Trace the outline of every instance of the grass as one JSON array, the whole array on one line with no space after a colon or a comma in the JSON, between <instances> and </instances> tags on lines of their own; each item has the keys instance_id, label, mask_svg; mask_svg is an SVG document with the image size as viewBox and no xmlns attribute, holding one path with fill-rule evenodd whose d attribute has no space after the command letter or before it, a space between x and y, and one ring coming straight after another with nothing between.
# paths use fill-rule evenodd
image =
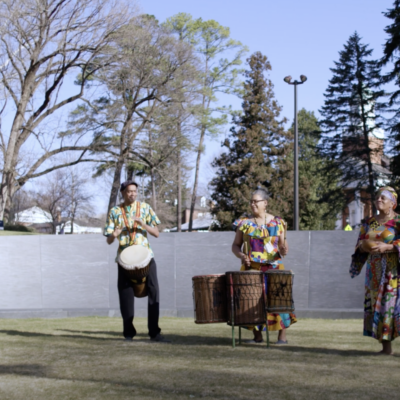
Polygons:
<instances>
[{"instance_id":1,"label":"grass","mask_svg":"<svg viewBox=\"0 0 400 400\"><path fill-rule=\"evenodd\" d=\"M377 356L380 344L374 339L362 337L362 320L312 320L302 319L288 330L289 346L274 346L268 350L264 345L247 344L231 349L231 328L225 324L195 325L192 319L162 318L160 322L163 332L173 343L167 344L149 342L147 335L146 319L136 319L135 326L139 333L130 344L121 340L121 320L117 318L86 317L55 320L42 319L20 320L0 320L0 399L7 399L162 399L186 399L197 398L220 399L348 399L395 398L400 389L398 375L400 360L400 340L394 342L395 356ZM245 331L244 336L251 339L251 332ZM276 333L271 333L271 339L276 341Z\"/></svg>"},{"instance_id":2,"label":"grass","mask_svg":"<svg viewBox=\"0 0 400 400\"><path fill-rule=\"evenodd\" d=\"M14 231L0 230L0 236L5 236L22 235L37 235L40 233L32 232L28 232Z\"/></svg>"}]
</instances>

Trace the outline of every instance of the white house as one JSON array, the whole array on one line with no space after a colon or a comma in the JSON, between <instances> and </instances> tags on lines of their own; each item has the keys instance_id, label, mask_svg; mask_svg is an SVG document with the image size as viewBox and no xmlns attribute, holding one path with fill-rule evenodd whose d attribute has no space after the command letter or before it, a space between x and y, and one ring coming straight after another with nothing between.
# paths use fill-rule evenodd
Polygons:
<instances>
[{"instance_id":1,"label":"white house","mask_svg":"<svg viewBox=\"0 0 400 400\"><path fill-rule=\"evenodd\" d=\"M52 223L53 221L50 213L47 212L36 206L34 206L18 213L15 216L15 220L18 224L25 225L37 224L46 223Z\"/></svg>"}]
</instances>

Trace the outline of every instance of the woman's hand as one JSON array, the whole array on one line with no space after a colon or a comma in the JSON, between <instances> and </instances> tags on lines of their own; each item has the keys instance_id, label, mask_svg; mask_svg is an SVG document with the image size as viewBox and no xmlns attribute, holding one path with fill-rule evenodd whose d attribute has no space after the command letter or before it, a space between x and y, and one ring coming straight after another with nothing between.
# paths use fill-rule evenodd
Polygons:
<instances>
[{"instance_id":1,"label":"woman's hand","mask_svg":"<svg viewBox=\"0 0 400 400\"><path fill-rule=\"evenodd\" d=\"M250 258L246 254L242 253L240 258L241 258L242 263L247 267L250 267L251 266L251 262Z\"/></svg>"},{"instance_id":2,"label":"woman's hand","mask_svg":"<svg viewBox=\"0 0 400 400\"><path fill-rule=\"evenodd\" d=\"M286 256L288 253L288 246L286 241L285 240L284 244L279 247L279 251L281 255L282 256Z\"/></svg>"},{"instance_id":3,"label":"woman's hand","mask_svg":"<svg viewBox=\"0 0 400 400\"><path fill-rule=\"evenodd\" d=\"M394 247L393 244L388 244L381 242L377 242L375 246L371 247L370 253L374 254L379 253L383 253L387 251L393 251Z\"/></svg>"}]
</instances>

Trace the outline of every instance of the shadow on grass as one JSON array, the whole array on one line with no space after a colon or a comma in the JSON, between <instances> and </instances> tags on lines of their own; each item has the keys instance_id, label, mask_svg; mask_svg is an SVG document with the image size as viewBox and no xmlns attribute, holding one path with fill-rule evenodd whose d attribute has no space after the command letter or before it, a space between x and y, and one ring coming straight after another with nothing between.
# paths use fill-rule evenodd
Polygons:
<instances>
[{"instance_id":1,"label":"shadow on grass","mask_svg":"<svg viewBox=\"0 0 400 400\"><path fill-rule=\"evenodd\" d=\"M58 335L36 332L30 332L14 330L0 330L0 332L12 336L30 337L33 338L51 338L56 339L60 338L77 339L83 339L101 342L123 342L123 338L120 333L111 331L87 331L59 329L63 331L79 334L56 334ZM377 355L377 352L351 349L347 350L317 347L297 346L288 345L286 346L272 346L268 349L265 343L256 345L252 344L243 343L239 345L236 339L236 347L256 348L261 350L276 350L289 353L293 352L314 354L342 356L343 357L366 356ZM179 346L224 346L231 347L232 343L231 337L218 337L204 336L167 334L166 338L172 342L168 345ZM142 333L138 333L132 342L148 343L157 344L149 340L147 334ZM89 335L108 335L112 336L111 338L91 336ZM395 354L394 357L400 357L400 355Z\"/></svg>"},{"instance_id":2,"label":"shadow on grass","mask_svg":"<svg viewBox=\"0 0 400 400\"><path fill-rule=\"evenodd\" d=\"M95 334L93 335L106 335L118 337L120 338L123 337L122 332L108 331L101 331L95 330L91 331L85 330L80 330L62 329L57 329L57 331L60 331L74 333L79 333L89 335ZM141 336L145 337L147 335L143 334L137 334L137 336Z\"/></svg>"},{"instance_id":3,"label":"shadow on grass","mask_svg":"<svg viewBox=\"0 0 400 400\"><path fill-rule=\"evenodd\" d=\"M123 337L122 334L117 335L120 340L114 337L110 338L94 337L86 335L82 335L56 334L58 335L36 332L32 332L13 330L0 330L0 334L3 333L10 336L34 337L43 338L52 338L56 339L60 338L79 339L86 339L103 342L106 341L123 341ZM142 342L149 340L141 339L136 340ZM96 332L87 331L91 334ZM137 335L140 336L146 337L146 335ZM84 333L84 331L76 331L79 332ZM116 333L114 332L111 334L113 335ZM101 331L97 331L98 334ZM70 331L73 332L75 331Z\"/></svg>"},{"instance_id":4,"label":"shadow on grass","mask_svg":"<svg viewBox=\"0 0 400 400\"><path fill-rule=\"evenodd\" d=\"M96 341L120 341L119 339L123 340L122 334L116 332L98 331L79 331L59 329L59 331L75 332L84 334L86 335L78 334L50 334L38 332L32 332L13 330L0 330L0 334L2 333L10 336L14 336L46 338L53 338L86 339ZM193 335L188 336L169 334L165 336L171 341L170 345L195 346L210 346L231 345L231 337L224 338L220 337L209 337ZM150 343L148 335L143 333L138 333L132 342L141 342ZM107 334L113 337L111 338L90 336L91 335Z\"/></svg>"},{"instance_id":5,"label":"shadow on grass","mask_svg":"<svg viewBox=\"0 0 400 400\"><path fill-rule=\"evenodd\" d=\"M12 364L10 365L0 365L0 375L8 375L8 374L25 376L42 377L46 377L47 373L46 367L38 364Z\"/></svg>"}]
</instances>

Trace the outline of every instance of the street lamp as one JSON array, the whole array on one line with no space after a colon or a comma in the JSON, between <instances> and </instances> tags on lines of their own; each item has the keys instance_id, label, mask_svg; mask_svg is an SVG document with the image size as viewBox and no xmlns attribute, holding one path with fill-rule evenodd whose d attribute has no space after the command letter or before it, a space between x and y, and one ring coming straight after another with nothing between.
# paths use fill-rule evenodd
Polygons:
<instances>
[{"instance_id":1,"label":"street lamp","mask_svg":"<svg viewBox=\"0 0 400 400\"><path fill-rule=\"evenodd\" d=\"M298 186L299 177L298 170L298 133L297 110L297 85L305 83L308 78L304 75L300 75L300 81L296 80L292 82L292 77L287 75L284 79L285 82L291 85L294 85L294 208L293 229L297 232L299 229L299 199L298 192L299 194Z\"/></svg>"}]
</instances>

